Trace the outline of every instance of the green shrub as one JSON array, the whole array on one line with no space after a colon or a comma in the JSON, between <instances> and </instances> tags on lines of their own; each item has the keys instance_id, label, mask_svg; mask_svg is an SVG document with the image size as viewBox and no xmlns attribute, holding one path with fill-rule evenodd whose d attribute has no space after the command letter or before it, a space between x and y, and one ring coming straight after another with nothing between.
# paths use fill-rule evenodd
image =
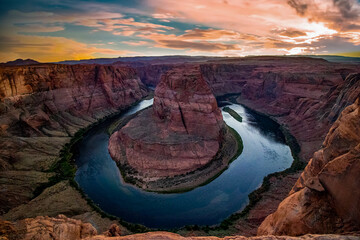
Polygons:
<instances>
[{"instance_id":1,"label":"green shrub","mask_svg":"<svg viewBox=\"0 0 360 240\"><path fill-rule=\"evenodd\" d=\"M224 107L223 110L224 111L228 113L235 119L240 122L242 122L242 118L237 112L232 109L228 107Z\"/></svg>"}]
</instances>

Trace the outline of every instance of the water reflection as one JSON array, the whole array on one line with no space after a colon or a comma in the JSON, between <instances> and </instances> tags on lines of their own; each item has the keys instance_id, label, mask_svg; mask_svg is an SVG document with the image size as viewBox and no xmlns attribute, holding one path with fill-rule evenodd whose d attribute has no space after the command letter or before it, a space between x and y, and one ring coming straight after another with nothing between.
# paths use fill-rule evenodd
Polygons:
<instances>
[{"instance_id":1,"label":"water reflection","mask_svg":"<svg viewBox=\"0 0 360 240\"><path fill-rule=\"evenodd\" d=\"M222 112L225 121L241 135L244 145L243 153L230 166L223 174L209 184L195 189L189 192L178 194L167 194L149 193L123 182L115 162L110 158L107 148L109 137L105 131L107 126L102 126L88 134L79 145L79 151L76 161L78 168L75 179L88 196L105 211L130 222L143 224L149 227L164 228L180 227L188 224L209 225L220 223L224 219L233 213L242 209L248 202L248 194L260 186L263 177L271 173L284 170L289 167L293 161L289 147L284 144L283 136L276 125L270 125L263 119L259 119L256 114L239 105L231 104L230 107L236 111L243 119L241 123L232 118L227 112ZM152 100L144 100L129 111L126 115L134 113L152 104Z\"/></svg>"}]
</instances>

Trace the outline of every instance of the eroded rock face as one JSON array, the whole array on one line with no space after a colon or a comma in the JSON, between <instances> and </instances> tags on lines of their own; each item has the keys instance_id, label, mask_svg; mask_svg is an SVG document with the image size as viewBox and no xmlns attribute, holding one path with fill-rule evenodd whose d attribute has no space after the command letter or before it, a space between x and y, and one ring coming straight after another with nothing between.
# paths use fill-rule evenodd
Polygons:
<instances>
[{"instance_id":1,"label":"eroded rock face","mask_svg":"<svg viewBox=\"0 0 360 240\"><path fill-rule=\"evenodd\" d=\"M324 141L323 148L316 152L293 188L289 195L279 206L276 212L268 216L258 229L258 235L275 234L299 235L307 233L327 233L360 230L360 193L359 189L360 163L360 98L358 97L355 103L349 106L343 110L338 120L334 123Z\"/></svg>"},{"instance_id":2,"label":"eroded rock face","mask_svg":"<svg viewBox=\"0 0 360 240\"><path fill-rule=\"evenodd\" d=\"M153 110L154 116L162 121L167 122L170 131L180 133L185 133L202 137L206 139L219 139L220 135L220 130L223 126L223 121L221 112L217 105L216 100L207 84L203 78L198 68L182 68L184 69L169 71L163 78L157 87L155 91Z\"/></svg>"},{"instance_id":3,"label":"eroded rock face","mask_svg":"<svg viewBox=\"0 0 360 240\"><path fill-rule=\"evenodd\" d=\"M30 218L14 222L9 222L0 220L0 232L2 239L17 240L17 239L30 240L48 240L52 239L61 240L78 240L82 239L91 240L311 240L324 240L357 240L358 236L340 235L305 235L300 237L278 236L263 236L253 237L235 236L220 238L212 236L205 236L193 237L195 236L184 237L178 234L161 231L121 236L117 234L108 234L114 229L119 228L114 224L109 230L102 234L97 235L96 231L90 223L85 223L79 220L68 218L63 215L59 215L57 218L43 217Z\"/></svg>"},{"instance_id":4,"label":"eroded rock face","mask_svg":"<svg viewBox=\"0 0 360 240\"><path fill-rule=\"evenodd\" d=\"M121 164L127 164L144 176L151 177L163 177L179 175L192 171L210 162L218 151L220 146L224 124L222 118L221 112L217 106L216 100L207 84L201 75L198 68L188 68L179 68L169 71L162 79L155 91L154 104L152 109L149 109L140 114L119 131L112 135L109 142L109 151L114 160Z\"/></svg>"},{"instance_id":5,"label":"eroded rock face","mask_svg":"<svg viewBox=\"0 0 360 240\"><path fill-rule=\"evenodd\" d=\"M272 57L260 56L211 61L204 63L199 63L202 74L212 90L215 96L234 93L240 94L239 102L248 106L253 109L268 115L275 119L286 127L297 140L301 147L300 158L305 162L309 160L315 151L319 149L328 131L343 109L354 102L356 94L345 79L350 80L351 73L360 73L360 64L331 63L324 60L304 57ZM161 73L172 67L170 64L158 65L145 70L136 67L139 72L145 71L141 78L144 83L154 86L159 82ZM317 126L310 129L309 126Z\"/></svg>"},{"instance_id":6,"label":"eroded rock face","mask_svg":"<svg viewBox=\"0 0 360 240\"><path fill-rule=\"evenodd\" d=\"M71 239L75 240L88 238L97 235L96 229L89 223L84 223L80 220L72 219L67 217L63 215L60 215L55 218L45 216L41 216L34 218L27 218L13 223L0 220L0 228L6 227L6 231L4 234L5 239L20 239L27 240L34 239L45 240L50 239L67 240Z\"/></svg>"},{"instance_id":7,"label":"eroded rock face","mask_svg":"<svg viewBox=\"0 0 360 240\"><path fill-rule=\"evenodd\" d=\"M29 201L34 197L33 192L38 186L47 182L55 174L46 172L58 159L59 151L79 129L86 127L104 117L129 106L147 95L147 90L136 74L134 68L94 65L80 65L38 64L29 66L0 67L0 179L2 192L0 196L0 214L6 213L10 209Z\"/></svg>"}]
</instances>

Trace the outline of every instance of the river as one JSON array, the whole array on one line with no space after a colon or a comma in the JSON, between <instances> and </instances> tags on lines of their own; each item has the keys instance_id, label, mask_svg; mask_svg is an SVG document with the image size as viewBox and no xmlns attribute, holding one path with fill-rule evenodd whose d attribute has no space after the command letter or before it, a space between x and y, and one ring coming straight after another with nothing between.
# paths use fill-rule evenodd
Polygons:
<instances>
[{"instance_id":1,"label":"river","mask_svg":"<svg viewBox=\"0 0 360 240\"><path fill-rule=\"evenodd\" d=\"M229 168L213 181L204 186L196 188L189 192L172 194L163 194L147 192L124 182L117 166L108 153L108 148L109 135L105 132L111 122L96 127L87 133L78 145L76 160L77 170L75 179L84 192L104 211L119 217L128 222L139 223L149 227L166 229L180 227L187 225L213 225L219 223L233 213L242 210L248 203L248 194L260 186L264 177L271 173L284 170L290 167L293 161L290 148L286 144L278 125L265 117L260 116L238 104L227 105L234 110L244 119L241 123L222 110L224 121L239 133L243 141L244 148L242 154L230 164ZM129 115L151 105L153 100L143 100L123 115Z\"/></svg>"}]
</instances>

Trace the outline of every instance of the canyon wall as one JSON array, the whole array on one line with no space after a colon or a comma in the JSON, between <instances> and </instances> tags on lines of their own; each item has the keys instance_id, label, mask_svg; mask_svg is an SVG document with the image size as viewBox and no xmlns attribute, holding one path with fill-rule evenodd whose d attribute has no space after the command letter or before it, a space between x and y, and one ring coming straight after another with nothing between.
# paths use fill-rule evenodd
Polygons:
<instances>
[{"instance_id":1,"label":"canyon wall","mask_svg":"<svg viewBox=\"0 0 360 240\"><path fill-rule=\"evenodd\" d=\"M283 124L298 141L301 147L300 158L306 162L320 146L328 130L343 109L354 102L356 94L344 84L345 79L352 73L360 73L360 64L331 63L321 59L302 57L246 57L246 58L212 61L205 63L192 63L192 65L198 64L205 79L209 84L216 96L235 93L242 95L238 98L239 102L271 117L281 124ZM134 66L139 73L146 72L146 74L140 74L142 80L145 84L153 86L159 82L161 74L174 66L170 64L164 65L156 64L138 67ZM342 98L337 98L341 91L346 95ZM309 130L308 126L317 126ZM144 69L150 69L149 73Z\"/></svg>"},{"instance_id":2,"label":"canyon wall","mask_svg":"<svg viewBox=\"0 0 360 240\"><path fill-rule=\"evenodd\" d=\"M297 138L302 150L300 155L303 161L308 160L323 142L324 147L313 156L309 164L289 195L280 205L276 213L268 217L260 229L258 234L287 234L296 235L311 232L333 232L337 230L346 231L355 229L360 214L355 206L359 206L358 186L359 162L359 129L359 100L353 104L360 93L359 65L332 63L319 59L299 58L256 57L191 64L198 66L203 76L216 96L232 93L241 94L237 101L270 116L283 125ZM0 212L2 218L12 221L40 215L55 216L60 213L90 222L97 229L105 229L112 222L96 214L77 190L73 188L69 182L64 180L34 195L34 191L57 175L52 170L55 163L59 161L59 152L77 131L106 116L130 105L143 97L147 94L146 88L139 80L138 74L144 83L153 86L157 84L162 73L174 67L169 64L132 68L119 66L39 64L32 66L10 67L0 67L0 181L1 185ZM171 239L180 237L165 233L161 237ZM283 197L277 194L277 198Z\"/></svg>"},{"instance_id":3,"label":"canyon wall","mask_svg":"<svg viewBox=\"0 0 360 240\"><path fill-rule=\"evenodd\" d=\"M322 148L314 154L287 198L281 202L276 212L268 216L258 229L258 235L274 234L281 235L300 235L308 233L326 233L360 231L360 193L359 189L360 163L360 96L358 93L356 102L343 110L337 121L333 124L326 137ZM355 81L360 82L360 76L358 75Z\"/></svg>"},{"instance_id":4,"label":"canyon wall","mask_svg":"<svg viewBox=\"0 0 360 240\"><path fill-rule=\"evenodd\" d=\"M57 173L52 169L59 169L71 174L64 165L58 165L60 151L63 147L78 130L86 127L102 118L129 106L147 95L147 88L143 85L133 69L124 67L93 65L79 65L37 64L39 65L0 68L0 181L1 185L0 204L0 214L7 212L6 219L16 219L40 215L54 215L61 212L72 216L78 214L91 211L91 209L81 195L65 181L53 186L49 191L37 191L40 195L36 197L33 192L40 186L47 185L50 179L57 179ZM30 201L29 205L21 205Z\"/></svg>"}]
</instances>

